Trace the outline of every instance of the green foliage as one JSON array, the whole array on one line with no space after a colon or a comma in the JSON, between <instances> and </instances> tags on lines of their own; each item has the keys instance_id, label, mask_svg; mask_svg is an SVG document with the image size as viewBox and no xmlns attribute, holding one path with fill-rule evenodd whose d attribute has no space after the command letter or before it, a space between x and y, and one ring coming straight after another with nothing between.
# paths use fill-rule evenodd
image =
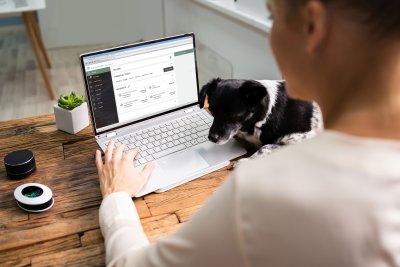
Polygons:
<instances>
[{"instance_id":1,"label":"green foliage","mask_svg":"<svg viewBox=\"0 0 400 267\"><path fill-rule=\"evenodd\" d=\"M72 110L77 107L79 106L86 101L84 97L79 95L77 95L73 92L69 95L61 95L59 99L58 100L58 106L66 110Z\"/></svg>"}]
</instances>

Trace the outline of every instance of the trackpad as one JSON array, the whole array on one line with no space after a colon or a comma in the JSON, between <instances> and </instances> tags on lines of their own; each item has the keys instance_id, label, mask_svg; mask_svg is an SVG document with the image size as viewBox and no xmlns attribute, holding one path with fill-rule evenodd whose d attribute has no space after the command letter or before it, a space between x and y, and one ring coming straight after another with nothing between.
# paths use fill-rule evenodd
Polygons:
<instances>
[{"instance_id":1,"label":"trackpad","mask_svg":"<svg viewBox=\"0 0 400 267\"><path fill-rule=\"evenodd\" d=\"M165 158L157 161L162 168L164 172L167 176L166 178L171 181L178 181L187 177L195 172L199 171L199 170L207 168L209 165L199 153L194 149L189 149L189 150L169 156Z\"/></svg>"}]
</instances>

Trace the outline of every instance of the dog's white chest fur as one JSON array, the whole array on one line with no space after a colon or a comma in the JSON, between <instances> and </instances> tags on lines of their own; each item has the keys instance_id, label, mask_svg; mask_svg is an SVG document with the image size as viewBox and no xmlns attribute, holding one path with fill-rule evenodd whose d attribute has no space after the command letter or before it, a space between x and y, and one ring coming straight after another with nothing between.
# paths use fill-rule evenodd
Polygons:
<instances>
[{"instance_id":1,"label":"dog's white chest fur","mask_svg":"<svg viewBox=\"0 0 400 267\"><path fill-rule=\"evenodd\" d=\"M262 132L261 128L267 121L272 111L272 108L275 106L278 94L278 85L277 81L260 80L259 82L264 85L267 90L269 96L269 100L268 109L263 119L255 124L254 132L255 133L251 134L241 131L238 132L237 136L252 144L257 147L261 147L262 145L260 138Z\"/></svg>"}]
</instances>

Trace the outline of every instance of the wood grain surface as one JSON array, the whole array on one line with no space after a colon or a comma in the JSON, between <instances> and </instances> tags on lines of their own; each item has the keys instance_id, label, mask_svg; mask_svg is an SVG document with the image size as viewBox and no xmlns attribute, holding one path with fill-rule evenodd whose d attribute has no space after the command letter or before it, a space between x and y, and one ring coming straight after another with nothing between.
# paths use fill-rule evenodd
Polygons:
<instances>
[{"instance_id":1,"label":"wood grain surface","mask_svg":"<svg viewBox=\"0 0 400 267\"><path fill-rule=\"evenodd\" d=\"M102 198L99 190L97 173L94 161L94 154L97 147L90 126L74 136L57 130L53 114L35 117L0 122L0 266L104 266L104 245L98 222L98 211ZM230 173L230 166L163 193L147 195L134 201L142 221L143 227L150 241L154 242L159 238L172 234L196 212L210 195L217 189ZM36 214L23 211L17 207L12 193L16 187L26 182L37 182L49 186L53 191L55 204L49 211ZM3 161L6 154L18 149L31 149L36 157L37 171L29 177L20 181L14 181L7 178Z\"/></svg>"}]
</instances>

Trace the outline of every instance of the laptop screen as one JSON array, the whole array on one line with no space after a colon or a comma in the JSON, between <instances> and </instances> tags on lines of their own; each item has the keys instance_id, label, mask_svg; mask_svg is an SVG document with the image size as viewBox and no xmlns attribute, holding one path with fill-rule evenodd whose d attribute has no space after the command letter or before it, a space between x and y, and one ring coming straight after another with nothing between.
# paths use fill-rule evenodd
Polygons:
<instances>
[{"instance_id":1,"label":"laptop screen","mask_svg":"<svg viewBox=\"0 0 400 267\"><path fill-rule=\"evenodd\" d=\"M192 34L165 39L107 50L80 56L86 81L87 91L94 126L96 133L103 132L112 129L187 106L198 102L198 87L194 40Z\"/></svg>"}]
</instances>

